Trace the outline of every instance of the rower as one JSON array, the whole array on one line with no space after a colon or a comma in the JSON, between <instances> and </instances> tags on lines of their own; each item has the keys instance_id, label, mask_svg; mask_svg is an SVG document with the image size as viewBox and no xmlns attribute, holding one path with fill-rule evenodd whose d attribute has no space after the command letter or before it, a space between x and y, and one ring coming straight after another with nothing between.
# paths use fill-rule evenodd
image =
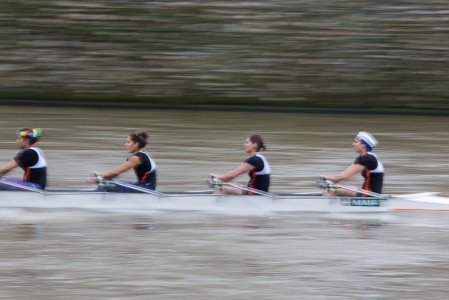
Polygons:
<instances>
[{"instance_id":1,"label":"rower","mask_svg":"<svg viewBox=\"0 0 449 300\"><path fill-rule=\"evenodd\" d=\"M0 176L4 176L12 170L18 167L22 168L24 171L24 175L22 180L16 179L2 179L0 183L0 190L23 190L20 186L29 187L42 190L45 189L47 182L47 162L45 158L44 153L40 148L36 146L37 143L42 134L42 129L23 128L17 131L17 136L16 141L17 145L20 150L14 158L9 162L0 167Z\"/></svg>"},{"instance_id":2,"label":"rower","mask_svg":"<svg viewBox=\"0 0 449 300\"><path fill-rule=\"evenodd\" d=\"M149 137L147 133L143 131L138 131L128 135L124 144L127 151L130 155L125 162L112 170L100 172L94 171L91 174L91 178L87 180L92 183L98 183L99 185L98 191L117 192L143 192L137 187L155 190L156 186L157 165L151 154L143 150L147 143ZM108 180L108 181L129 170L133 168L138 181L135 183L131 183L119 185L111 182L104 183L102 180L97 180L100 178ZM137 188L132 188L134 184Z\"/></svg>"},{"instance_id":3,"label":"rower","mask_svg":"<svg viewBox=\"0 0 449 300\"><path fill-rule=\"evenodd\" d=\"M240 194L253 195L258 194L253 189L264 192L268 192L270 183L271 168L265 156L260 153L262 151L267 149L261 136L257 134L253 134L247 136L244 142L244 150L250 156L239 167L225 174L209 174L210 176L226 183L247 172L250 178L247 187L250 189L238 188L229 184L220 186L216 193L229 194Z\"/></svg>"},{"instance_id":4,"label":"rower","mask_svg":"<svg viewBox=\"0 0 449 300\"><path fill-rule=\"evenodd\" d=\"M359 173L363 176L364 180L362 187L362 189L370 192L381 194L383 185L384 171L383 165L377 155L372 151L374 147L378 145L378 142L373 135L366 131L360 131L357 135L352 144L354 151L359 155L351 165L339 174L335 175L321 175L320 177L331 181L337 183L350 178ZM341 189L329 189L326 194L329 195L356 196L367 196L367 194L361 193L354 190L345 189Z\"/></svg>"}]
</instances>

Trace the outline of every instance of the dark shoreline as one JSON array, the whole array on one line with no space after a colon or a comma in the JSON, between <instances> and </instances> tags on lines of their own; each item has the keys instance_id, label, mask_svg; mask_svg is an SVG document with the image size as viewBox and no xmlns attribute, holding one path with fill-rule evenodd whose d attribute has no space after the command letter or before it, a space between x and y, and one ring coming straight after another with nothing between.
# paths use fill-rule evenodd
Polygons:
<instances>
[{"instance_id":1,"label":"dark shoreline","mask_svg":"<svg viewBox=\"0 0 449 300\"><path fill-rule=\"evenodd\" d=\"M443 116L449 116L449 111L445 110L417 109L392 109L370 108L331 108L309 107L264 106L244 105L207 105L201 104L151 103L131 102L127 103L111 102L62 101L28 100L18 100L0 100L0 106L37 106L69 108L89 108L128 109L150 109L173 110L206 111L250 112L296 113L336 114L357 114L388 115Z\"/></svg>"},{"instance_id":2,"label":"dark shoreline","mask_svg":"<svg viewBox=\"0 0 449 300\"><path fill-rule=\"evenodd\" d=\"M1 74L0 99L9 104L93 107L203 110L252 111L307 113L402 115L449 115L448 57L449 46L446 2L442 0L377 2L353 1L266 0L262 1L112 1L25 1L0 1Z\"/></svg>"}]
</instances>

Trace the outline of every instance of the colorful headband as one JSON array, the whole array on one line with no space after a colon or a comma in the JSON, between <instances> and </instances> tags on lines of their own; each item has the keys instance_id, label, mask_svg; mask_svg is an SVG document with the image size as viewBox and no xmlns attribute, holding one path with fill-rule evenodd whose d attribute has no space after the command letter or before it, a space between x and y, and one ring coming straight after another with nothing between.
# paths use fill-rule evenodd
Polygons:
<instances>
[{"instance_id":1,"label":"colorful headband","mask_svg":"<svg viewBox=\"0 0 449 300\"><path fill-rule=\"evenodd\" d=\"M39 128L35 129L29 129L18 131L17 134L18 137L38 138L42 135L42 130Z\"/></svg>"}]
</instances>

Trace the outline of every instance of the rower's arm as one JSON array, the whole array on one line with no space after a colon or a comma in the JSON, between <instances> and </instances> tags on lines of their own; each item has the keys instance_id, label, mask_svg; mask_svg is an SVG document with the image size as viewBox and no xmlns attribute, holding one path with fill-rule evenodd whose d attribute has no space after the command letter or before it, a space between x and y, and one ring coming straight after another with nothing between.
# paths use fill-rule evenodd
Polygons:
<instances>
[{"instance_id":1,"label":"rower's arm","mask_svg":"<svg viewBox=\"0 0 449 300\"><path fill-rule=\"evenodd\" d=\"M97 176L100 176L106 179L111 179L133 168L137 166L141 163L140 158L136 156L132 156L129 160L125 162L121 165L109 171L101 172L97 172Z\"/></svg>"},{"instance_id":2,"label":"rower's arm","mask_svg":"<svg viewBox=\"0 0 449 300\"><path fill-rule=\"evenodd\" d=\"M332 181L336 183L341 182L339 181L345 180L350 178L356 174L362 172L364 168L364 166L359 164L352 164L346 169L342 172L336 175L332 176L321 176Z\"/></svg>"},{"instance_id":3,"label":"rower's arm","mask_svg":"<svg viewBox=\"0 0 449 300\"><path fill-rule=\"evenodd\" d=\"M216 176L214 177L216 177L224 182L228 182L241 175L242 174L247 173L254 169L254 166L251 165L247 163L244 163L232 171L228 172L228 173Z\"/></svg>"},{"instance_id":4,"label":"rower's arm","mask_svg":"<svg viewBox=\"0 0 449 300\"><path fill-rule=\"evenodd\" d=\"M0 167L0 176L2 176L6 174L12 170L13 169L17 167L19 167L18 166L17 162L14 159L4 165Z\"/></svg>"}]
</instances>

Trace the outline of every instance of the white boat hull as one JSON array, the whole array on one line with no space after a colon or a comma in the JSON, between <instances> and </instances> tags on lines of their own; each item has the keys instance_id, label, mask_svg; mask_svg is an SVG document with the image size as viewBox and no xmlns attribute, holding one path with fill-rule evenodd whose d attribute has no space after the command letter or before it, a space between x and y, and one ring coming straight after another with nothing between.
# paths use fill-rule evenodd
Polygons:
<instances>
[{"instance_id":1,"label":"white boat hull","mask_svg":"<svg viewBox=\"0 0 449 300\"><path fill-rule=\"evenodd\" d=\"M149 211L153 210L172 211L199 211L258 212L377 212L409 210L442 211L449 211L449 199L441 197L428 193L392 197L387 200L368 197L359 198L341 197L330 197L307 195L286 195L273 198L264 196L248 196L203 194L175 193L159 196L141 193L102 193L82 191L62 192L20 192L0 191L0 208L37 208L70 209L121 210Z\"/></svg>"}]
</instances>

